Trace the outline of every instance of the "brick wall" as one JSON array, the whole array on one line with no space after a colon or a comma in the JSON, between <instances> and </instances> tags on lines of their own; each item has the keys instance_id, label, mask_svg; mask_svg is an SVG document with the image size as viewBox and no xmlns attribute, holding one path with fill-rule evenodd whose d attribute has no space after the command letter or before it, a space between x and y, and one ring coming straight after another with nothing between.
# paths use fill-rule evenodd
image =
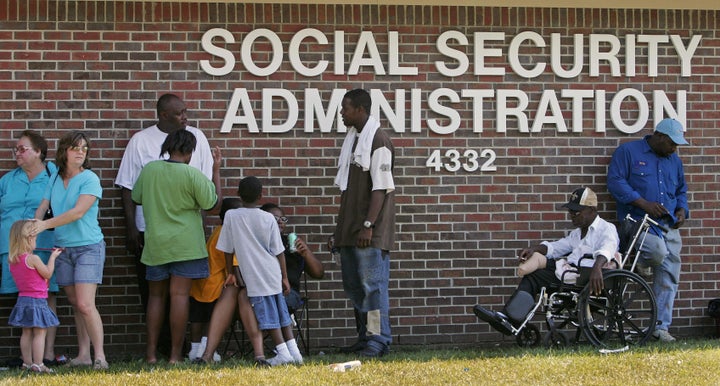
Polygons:
<instances>
[{"instance_id":1,"label":"brick wall","mask_svg":"<svg viewBox=\"0 0 720 386\"><path fill-rule=\"evenodd\" d=\"M432 91L445 87L457 91L469 89L520 90L528 95L531 123L544 90L582 89L607 91L606 111L613 93L626 88L637 89L652 103L653 90L663 90L674 105L679 90L687 91L687 137L693 146L680 148L690 190L691 216L684 231L683 270L672 332L682 336L707 336L715 329L704 311L708 299L720 296L717 268L720 250L718 152L719 31L717 11L681 11L350 5L216 4L90 1L0 0L0 146L8 149L21 129L38 129L53 142L67 130L82 129L90 134L94 147L89 156L104 188L100 217L107 244L105 278L97 300L106 328L108 352L141 355L145 330L134 278L133 260L126 252L119 190L112 185L125 145L132 134L154 122L156 97L171 90L186 99L192 124L204 130L211 143L224 149L223 182L227 196L234 194L240 176L258 175L267 187L265 197L285 207L295 231L304 236L327 264L327 277L321 281L311 281L313 346L326 347L345 344L353 338L354 321L341 287L339 269L322 245L333 229L339 194L332 184L343 133L302 130L305 89L317 88L326 104L332 89L381 89L390 106L395 106L395 89L422 89L419 131L411 131L409 96L406 131L391 133L397 149L398 243L392 254L391 297L393 333L398 344L487 345L502 338L471 315L470 308L478 302L498 308L519 282L514 276L514 256L531 242L563 236L571 224L557 206L575 186L588 185L599 193L601 216L614 220L614 206L605 186L606 165L616 145L650 131L652 116L643 133L626 134L616 129L607 115L605 132L597 132L592 101L585 101L582 132L561 132L550 124L533 133L519 131L517 119L509 119L507 132L497 131L496 99L484 100L483 132L473 132L472 105L466 97L459 102L440 101L459 113L460 127L451 134L438 134L428 129L428 118L446 126L451 121L428 106L427 99ZM387 59L388 31L399 31L401 64L418 68L418 75L377 75L372 67L362 66L358 75L332 75L332 65L321 76L299 76L285 59L278 70L269 76L254 76L239 62L229 75L213 77L200 69L200 59L223 65L200 47L203 34L211 28L224 28L235 36L236 44L219 44L239 56L241 40L251 31L267 27L281 38L285 52L294 33L308 27L319 29L332 41L334 30L344 30L346 70L361 31L373 31L382 60ZM703 36L692 62L692 76L680 76L681 68L670 42L659 45L657 78L648 75L648 46L637 44L637 75L613 77L604 65L597 77L588 76L588 61L579 77L561 79L548 69L530 80L514 74L507 61L510 39L523 31L534 31L549 43L552 32L562 35L564 64L571 63L572 34L585 34L586 60L588 34L610 34L624 41L627 34L679 35L686 45L694 34ZM261 117L261 89L278 88L291 91L299 100L300 118L294 129L281 134L253 133L241 125L224 134L220 130L234 88L247 88L257 119ZM496 171L435 171L424 164L435 150L494 150ZM442 59L451 67L458 63L439 54L434 41L447 30L457 30L469 40L469 46L452 45L470 58L470 71L453 78L440 74L433 63ZM472 75L473 32L505 32L506 40L487 45L501 50L503 55L486 59L486 66L506 68L505 76ZM0 357L16 354L20 331L4 327L15 299L0 297ZM73 323L66 299L60 298L59 352L74 352ZM528 68L549 57L550 50L524 45L519 61ZM300 49L310 65L321 59L333 61L333 44ZM268 65L270 45L260 39L251 49L258 65ZM629 123L638 118L637 103L624 102L618 114ZM15 165L9 149L0 155L0 168L5 172ZM282 103L274 102L273 122L282 122L288 116ZM571 122L569 98L559 100L567 125Z\"/></svg>"}]
</instances>

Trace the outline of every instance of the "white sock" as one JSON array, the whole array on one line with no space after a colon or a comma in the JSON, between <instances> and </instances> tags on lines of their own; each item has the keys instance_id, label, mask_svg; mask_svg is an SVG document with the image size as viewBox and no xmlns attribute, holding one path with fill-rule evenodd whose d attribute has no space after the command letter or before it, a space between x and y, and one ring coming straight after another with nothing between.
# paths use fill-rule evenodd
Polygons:
<instances>
[{"instance_id":1,"label":"white sock","mask_svg":"<svg viewBox=\"0 0 720 386\"><path fill-rule=\"evenodd\" d=\"M197 357L202 357L204 354L206 348L207 342L207 338L208 337L204 336L202 337L197 350Z\"/></svg>"},{"instance_id":2,"label":"white sock","mask_svg":"<svg viewBox=\"0 0 720 386\"><path fill-rule=\"evenodd\" d=\"M292 339L285 342L287 346L289 352L295 363L299 364L303 364L303 358L301 353L297 345L296 339Z\"/></svg>"},{"instance_id":3,"label":"white sock","mask_svg":"<svg viewBox=\"0 0 720 386\"><path fill-rule=\"evenodd\" d=\"M283 365L286 364L293 363L294 361L293 357L289 353L286 343L282 343L278 345L277 344L276 349L277 355L274 357L269 359L268 362L273 366Z\"/></svg>"},{"instance_id":4,"label":"white sock","mask_svg":"<svg viewBox=\"0 0 720 386\"><path fill-rule=\"evenodd\" d=\"M198 342L191 342L191 349L188 354L188 357L191 361L195 359L200 356L201 356L202 353L198 354L198 350L200 343Z\"/></svg>"}]
</instances>

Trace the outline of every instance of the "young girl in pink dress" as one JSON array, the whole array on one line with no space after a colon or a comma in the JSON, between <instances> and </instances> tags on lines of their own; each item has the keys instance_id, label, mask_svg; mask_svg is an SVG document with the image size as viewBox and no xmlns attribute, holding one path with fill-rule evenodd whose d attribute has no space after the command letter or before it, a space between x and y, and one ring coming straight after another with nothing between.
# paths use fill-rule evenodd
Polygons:
<instances>
[{"instance_id":1,"label":"young girl in pink dress","mask_svg":"<svg viewBox=\"0 0 720 386\"><path fill-rule=\"evenodd\" d=\"M47 265L32 251L36 248L36 236L31 236L31 227L33 220L19 220L14 223L10 229L8 258L10 271L19 291L18 300L9 317L9 325L23 328L20 343L23 362L23 368L40 373L49 373L53 371L43 364L43 355L47 328L60 325L56 315L49 307L47 302L48 292L48 280L53 274L56 259L61 252L59 248L53 249Z\"/></svg>"}]
</instances>

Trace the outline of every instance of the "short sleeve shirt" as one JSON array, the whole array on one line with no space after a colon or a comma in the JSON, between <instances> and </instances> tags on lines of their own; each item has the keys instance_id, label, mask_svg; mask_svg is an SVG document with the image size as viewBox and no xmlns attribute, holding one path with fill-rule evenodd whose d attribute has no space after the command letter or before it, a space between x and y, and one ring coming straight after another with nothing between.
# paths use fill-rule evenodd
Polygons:
<instances>
[{"instance_id":1,"label":"short sleeve shirt","mask_svg":"<svg viewBox=\"0 0 720 386\"><path fill-rule=\"evenodd\" d=\"M166 138L167 134L154 125L134 134L129 141L120 164L115 184L133 191L134 185L144 166L150 162L162 159L160 155L161 147ZM213 162L212 153L206 137L202 131L194 127L186 126L185 130L190 131L196 137L197 143L189 165L199 170L210 180L212 179L212 170ZM145 231L145 223L142 208L138 207L136 211L136 226L141 231Z\"/></svg>"},{"instance_id":2,"label":"short sleeve shirt","mask_svg":"<svg viewBox=\"0 0 720 386\"><path fill-rule=\"evenodd\" d=\"M48 184L56 174L57 168L52 162L48 162L47 168L37 175L32 181L28 180L26 172L19 167L8 172L0 178L0 254L8 253L9 247L9 232L12 225L17 220L34 218L36 210L42 199ZM38 248L51 248L54 244L54 232L48 231L39 234L36 241Z\"/></svg>"},{"instance_id":3,"label":"short sleeve shirt","mask_svg":"<svg viewBox=\"0 0 720 386\"><path fill-rule=\"evenodd\" d=\"M71 178L66 189L62 177L55 178L57 172L52 176L43 198L49 200L53 213L57 216L74 208L81 195L90 195L96 197L95 201L80 219L55 228L55 244L60 247L75 247L96 244L102 241L104 237L98 222L99 206L99 201L102 197L102 188L98 176L90 170L86 169Z\"/></svg>"},{"instance_id":4,"label":"short sleeve shirt","mask_svg":"<svg viewBox=\"0 0 720 386\"><path fill-rule=\"evenodd\" d=\"M226 212L223 225L216 248L227 253L235 253L241 273L247 287L248 296L268 296L282 293L282 273L277 256L284 252L284 248L277 222L272 214L257 208L238 208Z\"/></svg>"},{"instance_id":5,"label":"short sleeve shirt","mask_svg":"<svg viewBox=\"0 0 720 386\"><path fill-rule=\"evenodd\" d=\"M132 200L141 205L146 219L145 242L141 260L145 265L154 266L174 262L191 260L208 257L200 210L212 209L218 199L213 183L198 170L183 163L164 161L153 161L144 167L132 191Z\"/></svg>"}]
</instances>

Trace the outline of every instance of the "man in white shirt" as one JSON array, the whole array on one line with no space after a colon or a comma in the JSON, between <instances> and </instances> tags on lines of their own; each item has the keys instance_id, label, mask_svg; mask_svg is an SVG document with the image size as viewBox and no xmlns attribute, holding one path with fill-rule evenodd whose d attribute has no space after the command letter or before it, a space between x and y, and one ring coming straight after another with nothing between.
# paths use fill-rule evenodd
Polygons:
<instances>
[{"instance_id":1,"label":"man in white shirt","mask_svg":"<svg viewBox=\"0 0 720 386\"><path fill-rule=\"evenodd\" d=\"M187 125L187 110L182 99L173 94L164 94L158 99L157 106L158 123L133 135L125 150L115 182L122 190L122 200L126 223L126 249L137 257L136 263L138 283L143 307L147 306L148 286L145 277L145 265L140 262L144 242L143 233L145 229L145 223L141 206L135 204L131 198L132 189L143 167L149 162L161 159L160 153L162 144L169 133L178 130L187 130L194 134L198 141L189 165L198 169L211 180L212 176L213 159L212 154L207 138L199 129Z\"/></svg>"},{"instance_id":2,"label":"man in white shirt","mask_svg":"<svg viewBox=\"0 0 720 386\"><path fill-rule=\"evenodd\" d=\"M584 187L575 190L571 195L569 202L561 206L567 209L572 222L576 228L563 238L553 242L544 241L536 246L522 250L519 256L520 264L531 259L537 259L542 261L538 269L525 275L515 292L507 302L502 312L491 311L479 305L475 306L473 311L479 318L487 322L497 330L507 335L511 334L510 324L517 325L521 324L535 304L535 298L543 287L559 286L561 282L556 267L562 264L569 264L577 268L579 275L576 279L578 285L589 285L592 293L600 293L604 287L602 271L607 262L614 259L619 245L619 238L615 226L601 218L597 213L597 195L589 188Z\"/></svg>"}]
</instances>

